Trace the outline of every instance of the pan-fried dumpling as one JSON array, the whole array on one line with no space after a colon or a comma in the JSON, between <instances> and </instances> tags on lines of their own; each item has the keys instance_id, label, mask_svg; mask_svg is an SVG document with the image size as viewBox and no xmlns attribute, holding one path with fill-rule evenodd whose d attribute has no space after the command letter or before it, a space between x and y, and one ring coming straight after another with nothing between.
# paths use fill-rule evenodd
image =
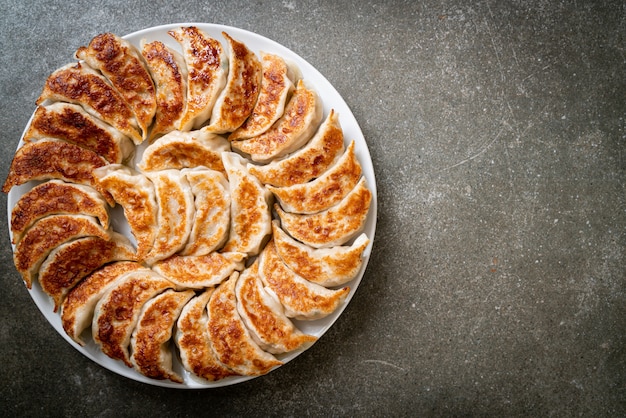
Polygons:
<instances>
[{"instance_id":1,"label":"pan-fried dumpling","mask_svg":"<svg viewBox=\"0 0 626 418\"><path fill-rule=\"evenodd\" d=\"M210 340L219 360L229 368L242 375L253 376L266 374L273 368L283 363L270 354L264 351L254 342L237 311L237 303L235 293L235 286L240 273L234 272L229 279L221 284L214 292L207 305L208 319L208 331Z\"/></svg>"},{"instance_id":2,"label":"pan-fried dumpling","mask_svg":"<svg viewBox=\"0 0 626 418\"><path fill-rule=\"evenodd\" d=\"M266 246L260 255L259 270L261 281L270 289L285 308L285 314L289 317L306 320L311 320L325 317L335 311L348 295L350 288L346 287L336 290L332 290L308 281L299 276L284 263L277 252L272 239Z\"/></svg>"},{"instance_id":3,"label":"pan-fried dumpling","mask_svg":"<svg viewBox=\"0 0 626 418\"><path fill-rule=\"evenodd\" d=\"M155 190L151 181L144 175L122 165L109 165L95 171L94 174L98 179L99 184L111 194L117 203L121 205L132 234L137 242L137 260L143 260L153 246L157 233L158 209Z\"/></svg>"},{"instance_id":4,"label":"pan-fried dumpling","mask_svg":"<svg viewBox=\"0 0 626 418\"><path fill-rule=\"evenodd\" d=\"M245 44L230 37L226 32L221 32L229 45L229 70L226 84L216 101L211 114L210 124L202 129L215 133L222 133L231 132L241 126L251 113L257 101L261 86L262 67L256 55L247 48Z\"/></svg>"},{"instance_id":5,"label":"pan-fried dumpling","mask_svg":"<svg viewBox=\"0 0 626 418\"><path fill-rule=\"evenodd\" d=\"M86 112L81 106L69 103L57 102L46 106L38 106L34 114L31 122L23 138L24 142L31 142L42 139L51 138L63 140L91 150L110 163L121 163L128 160L135 150L131 140L117 130Z\"/></svg>"},{"instance_id":6,"label":"pan-fried dumpling","mask_svg":"<svg viewBox=\"0 0 626 418\"><path fill-rule=\"evenodd\" d=\"M157 225L157 232L152 248L147 255L145 261L149 264L168 257L182 249L186 244L192 228L195 208L193 195L186 177L178 170L163 170L145 174L153 183L158 208Z\"/></svg>"},{"instance_id":7,"label":"pan-fried dumpling","mask_svg":"<svg viewBox=\"0 0 626 418\"><path fill-rule=\"evenodd\" d=\"M227 172L230 186L231 206L231 224L229 238L222 251L237 252L244 252L250 255L257 255L267 237L271 232L271 219L270 206L271 193L253 176L248 173L240 156L234 153L223 153L223 162Z\"/></svg>"},{"instance_id":8,"label":"pan-fried dumpling","mask_svg":"<svg viewBox=\"0 0 626 418\"><path fill-rule=\"evenodd\" d=\"M183 58L178 52L169 48L159 41L147 43L142 41L142 53L156 87L156 110L154 122L150 132L150 140L179 128L186 107L187 95L187 68Z\"/></svg>"},{"instance_id":9,"label":"pan-fried dumpling","mask_svg":"<svg viewBox=\"0 0 626 418\"><path fill-rule=\"evenodd\" d=\"M38 280L43 291L51 297L55 305L53 311L57 311L68 292L86 276L105 264L114 261L132 261L135 257L135 251L128 239L121 234L110 231L110 239L106 240L99 237L86 237L62 244L54 249L42 264L39 271Z\"/></svg>"},{"instance_id":10,"label":"pan-fried dumpling","mask_svg":"<svg viewBox=\"0 0 626 418\"><path fill-rule=\"evenodd\" d=\"M341 201L356 185L361 177L362 170L354 151L354 141L352 141L343 156L326 172L315 180L302 184L284 187L275 187L268 185L268 189L277 197L282 209L288 212L308 214L316 213L327 209Z\"/></svg>"},{"instance_id":11,"label":"pan-fried dumpling","mask_svg":"<svg viewBox=\"0 0 626 418\"><path fill-rule=\"evenodd\" d=\"M167 289L174 288L174 284L170 282L156 273L146 269L128 272L118 278L102 297L95 307L92 328L93 339L100 347L102 352L111 358L122 360L128 367L132 367L129 352L130 339L139 317L142 307L146 302Z\"/></svg>"},{"instance_id":12,"label":"pan-fried dumpling","mask_svg":"<svg viewBox=\"0 0 626 418\"><path fill-rule=\"evenodd\" d=\"M195 213L192 229L187 244L181 252L182 255L205 255L223 246L228 237L230 221L230 191L228 182L221 172L199 167L192 169L186 169L182 171L189 183L194 197Z\"/></svg>"},{"instance_id":13,"label":"pan-fried dumpling","mask_svg":"<svg viewBox=\"0 0 626 418\"><path fill-rule=\"evenodd\" d=\"M339 246L328 248L315 249L293 239L280 228L278 221L273 221L273 237L276 249L280 257L287 266L300 276L310 281L326 287L342 285L356 277L362 265L362 254L370 241L364 233L358 236L351 246Z\"/></svg>"},{"instance_id":14,"label":"pan-fried dumpling","mask_svg":"<svg viewBox=\"0 0 626 418\"><path fill-rule=\"evenodd\" d=\"M102 227L95 218L83 215L52 215L35 222L26 232L14 249L14 264L25 282L26 286L30 289L33 281L37 274L41 265L51 251L64 243L84 237L93 236L108 240L110 235Z\"/></svg>"},{"instance_id":15,"label":"pan-fried dumpling","mask_svg":"<svg viewBox=\"0 0 626 418\"><path fill-rule=\"evenodd\" d=\"M55 102L66 102L81 105L86 111L117 129L138 144L142 142L142 137L138 129L137 121L132 111L128 106L123 98L106 80L103 76L88 66L80 63L73 63L62 67L51 74L46 81L44 88L36 104L41 105L46 101Z\"/></svg>"},{"instance_id":16,"label":"pan-fried dumpling","mask_svg":"<svg viewBox=\"0 0 626 418\"><path fill-rule=\"evenodd\" d=\"M205 288L215 286L219 284L231 275L233 271L239 271L243 269L246 256L248 256L244 253L232 252L214 252L209 254L198 256L188 256L174 255L164 260L156 262L152 267L152 269L174 283L181 287L197 289Z\"/></svg>"},{"instance_id":17,"label":"pan-fried dumpling","mask_svg":"<svg viewBox=\"0 0 626 418\"><path fill-rule=\"evenodd\" d=\"M59 214L80 214L92 216L98 219L104 230L109 228L109 217L108 206L101 194L91 187L78 184L68 183L58 180L52 180L36 186L20 197L11 212L11 230L13 237L13 243L17 244L26 230L36 221L50 215Z\"/></svg>"},{"instance_id":18,"label":"pan-fried dumpling","mask_svg":"<svg viewBox=\"0 0 626 418\"><path fill-rule=\"evenodd\" d=\"M80 47L75 54L77 58L83 60L91 67L100 71L120 94L134 114L138 124L143 134L143 139L146 139L148 130L156 111L155 87L152 79L141 56L134 46L129 42L112 33L102 33L94 37L87 47Z\"/></svg>"},{"instance_id":19,"label":"pan-fried dumpling","mask_svg":"<svg viewBox=\"0 0 626 418\"><path fill-rule=\"evenodd\" d=\"M299 77L299 69L295 68L287 64L284 59L277 55L261 52L262 66L262 77L260 93L255 106L251 114L242 125L229 135L229 141L245 139L257 136L265 132L282 116L285 106L289 97L295 88L294 83Z\"/></svg>"},{"instance_id":20,"label":"pan-fried dumpling","mask_svg":"<svg viewBox=\"0 0 626 418\"><path fill-rule=\"evenodd\" d=\"M187 93L187 106L182 120L179 129L185 131L193 128L198 129L209 119L215 103L226 82L229 64L227 55L219 41L211 37L195 26L183 27L168 32L181 46L188 72Z\"/></svg>"},{"instance_id":21,"label":"pan-fried dumpling","mask_svg":"<svg viewBox=\"0 0 626 418\"><path fill-rule=\"evenodd\" d=\"M251 266L241 273L236 285L237 310L249 330L256 343L264 350L274 354L285 353L311 344L318 338L305 334L298 330L284 313L282 305L265 291L258 272L258 258Z\"/></svg>"},{"instance_id":22,"label":"pan-fried dumpling","mask_svg":"<svg viewBox=\"0 0 626 418\"><path fill-rule=\"evenodd\" d=\"M279 187L289 186L306 182L321 175L341 156L344 149L344 137L337 113L332 109L328 116L308 143L298 150L283 158L275 160L265 165L261 166L250 163L248 167L249 171L264 183Z\"/></svg>"},{"instance_id":23,"label":"pan-fried dumpling","mask_svg":"<svg viewBox=\"0 0 626 418\"><path fill-rule=\"evenodd\" d=\"M294 238L303 243L315 248L330 247L344 244L361 231L365 224L372 197L372 193L367 187L365 179L363 176L357 185L341 202L327 210L315 214L305 215L288 213L282 210L278 204L273 205L281 220L282 228Z\"/></svg>"},{"instance_id":24,"label":"pan-fried dumpling","mask_svg":"<svg viewBox=\"0 0 626 418\"><path fill-rule=\"evenodd\" d=\"M221 154L230 150L229 142L221 136L198 130L188 132L174 131L162 136L146 148L138 165L139 169L143 171L154 171L168 169L179 169L203 166L217 171L224 172Z\"/></svg>"},{"instance_id":25,"label":"pan-fried dumpling","mask_svg":"<svg viewBox=\"0 0 626 418\"><path fill-rule=\"evenodd\" d=\"M317 129L323 116L322 102L315 91L306 87L301 79L286 108L283 116L266 132L256 137L244 140L231 142L232 147L250 155L253 161L264 163L292 152L301 147L311 138Z\"/></svg>"},{"instance_id":26,"label":"pan-fried dumpling","mask_svg":"<svg viewBox=\"0 0 626 418\"><path fill-rule=\"evenodd\" d=\"M194 377L209 381L215 381L231 376L237 375L237 373L228 368L218 360L217 356L213 349L208 333L208 317L206 309L209 300L214 292L214 288L207 288L204 292L194 298L184 306L177 323L175 342L179 349L180 359L185 369L192 373Z\"/></svg>"},{"instance_id":27,"label":"pan-fried dumpling","mask_svg":"<svg viewBox=\"0 0 626 418\"><path fill-rule=\"evenodd\" d=\"M81 346L86 345L81 336L84 330L91 326L93 315L96 304L101 298L107 290L111 288L117 278L128 272L142 269L147 270L147 268L136 262L130 261L120 261L106 265L87 276L70 291L62 304L61 311L61 318L63 328L68 335Z\"/></svg>"},{"instance_id":28,"label":"pan-fried dumpling","mask_svg":"<svg viewBox=\"0 0 626 418\"><path fill-rule=\"evenodd\" d=\"M147 302L143 307L131 338L131 346L132 350L131 361L136 370L150 378L161 380L168 379L178 383L183 383L182 377L172 369L172 354L169 343L172 336L172 330L185 304L194 296L194 292L190 290L179 292L172 290L167 290Z\"/></svg>"},{"instance_id":29,"label":"pan-fried dumpling","mask_svg":"<svg viewBox=\"0 0 626 418\"><path fill-rule=\"evenodd\" d=\"M93 187L101 193L108 203L113 204L111 196L98 183L93 173L95 169L107 165L103 159L93 152L73 144L57 140L43 140L35 142L28 143L19 148L14 156L10 167L8 176L1 190L6 193L14 186L20 185L33 180L39 180L60 179L68 182L88 185Z\"/></svg>"}]
</instances>

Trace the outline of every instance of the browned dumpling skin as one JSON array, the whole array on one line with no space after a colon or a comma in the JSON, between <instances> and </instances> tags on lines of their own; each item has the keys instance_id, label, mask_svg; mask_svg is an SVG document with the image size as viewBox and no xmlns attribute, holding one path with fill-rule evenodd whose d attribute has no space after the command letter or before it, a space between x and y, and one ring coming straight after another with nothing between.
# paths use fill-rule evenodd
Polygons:
<instances>
[{"instance_id":1,"label":"browned dumpling skin","mask_svg":"<svg viewBox=\"0 0 626 418\"><path fill-rule=\"evenodd\" d=\"M50 215L59 214L81 214L96 217L104 229L109 228L109 217L108 206L102 195L90 186L68 183L58 180L51 180L37 185L20 197L11 212L11 230L13 237L13 243L17 244L26 230L36 221Z\"/></svg>"},{"instance_id":2,"label":"browned dumpling skin","mask_svg":"<svg viewBox=\"0 0 626 418\"><path fill-rule=\"evenodd\" d=\"M60 139L88 149L96 153L110 163L121 163L129 159L134 152L134 147L131 140L117 130L86 112L80 105L58 102L45 106L38 106L23 138L25 143L48 138Z\"/></svg>"},{"instance_id":3,"label":"browned dumpling skin","mask_svg":"<svg viewBox=\"0 0 626 418\"><path fill-rule=\"evenodd\" d=\"M363 176L357 185L341 202L327 210L315 214L307 215L288 213L282 210L278 204L273 205L280 218L282 228L294 238L303 243L315 248L331 247L344 244L357 234L363 229L369 211L372 195L366 184L365 178Z\"/></svg>"},{"instance_id":4,"label":"browned dumpling skin","mask_svg":"<svg viewBox=\"0 0 626 418\"><path fill-rule=\"evenodd\" d=\"M266 374L273 368L283 363L270 354L264 351L254 342L237 311L236 303L235 288L239 273L235 272L215 290L207 306L208 318L208 334L218 358L227 367L242 375L253 376Z\"/></svg>"},{"instance_id":5,"label":"browned dumpling skin","mask_svg":"<svg viewBox=\"0 0 626 418\"><path fill-rule=\"evenodd\" d=\"M94 37L87 47L80 47L75 54L77 58L85 61L89 66L100 71L121 95L133 113L142 132L143 139L147 138L148 130L156 111L155 87L152 79L141 56L134 46L129 42L112 33L102 33Z\"/></svg>"},{"instance_id":6,"label":"browned dumpling skin","mask_svg":"<svg viewBox=\"0 0 626 418\"><path fill-rule=\"evenodd\" d=\"M337 113L332 109L328 116L308 143L298 150L283 158L275 160L265 165L257 165L250 163L248 167L249 171L264 183L278 187L284 187L307 182L312 179L318 177L334 164L341 155L344 149L344 137Z\"/></svg>"},{"instance_id":7,"label":"browned dumpling skin","mask_svg":"<svg viewBox=\"0 0 626 418\"><path fill-rule=\"evenodd\" d=\"M226 32L221 32L229 45L229 70L226 84L216 101L211 114L210 124L202 129L219 134L235 131L250 115L257 101L261 86L262 67L256 55L247 48L245 44L230 37Z\"/></svg>"},{"instance_id":8,"label":"browned dumpling skin","mask_svg":"<svg viewBox=\"0 0 626 418\"><path fill-rule=\"evenodd\" d=\"M164 260L156 262L151 268L179 286L188 288L199 289L215 286L219 284L231 275L234 270L239 271L243 269L247 254L235 252L214 252L209 254L198 256L188 256L174 255Z\"/></svg>"},{"instance_id":9,"label":"browned dumpling skin","mask_svg":"<svg viewBox=\"0 0 626 418\"><path fill-rule=\"evenodd\" d=\"M144 41L142 45L142 54L147 64L156 88L156 110L154 122L150 131L150 140L179 128L186 107L187 95L187 69L182 55L168 47L160 41L155 41L148 43Z\"/></svg>"},{"instance_id":10,"label":"browned dumpling skin","mask_svg":"<svg viewBox=\"0 0 626 418\"><path fill-rule=\"evenodd\" d=\"M208 288L185 305L177 323L177 328L175 340L179 350L181 362L186 370L192 373L192 377L208 381L215 381L238 374L219 361L211 343L208 332L208 318L206 306L214 291L214 288Z\"/></svg>"},{"instance_id":11,"label":"browned dumpling skin","mask_svg":"<svg viewBox=\"0 0 626 418\"><path fill-rule=\"evenodd\" d=\"M334 312L345 299L350 291L349 287L332 290L305 280L287 267L278 254L273 239L266 246L260 255L259 270L262 281L277 297L285 309L285 314L289 317L305 320L311 320L325 317Z\"/></svg>"},{"instance_id":12,"label":"browned dumpling skin","mask_svg":"<svg viewBox=\"0 0 626 418\"><path fill-rule=\"evenodd\" d=\"M43 90L36 104L41 105L46 101L55 102L66 102L80 105L88 112L112 126L133 140L137 144L142 143L142 136L138 128L136 119L132 111L123 98L100 74L86 65L79 63L67 65L53 72L47 79Z\"/></svg>"},{"instance_id":13,"label":"browned dumpling skin","mask_svg":"<svg viewBox=\"0 0 626 418\"><path fill-rule=\"evenodd\" d=\"M198 129L210 118L212 110L219 94L225 86L228 72L228 57L219 41L209 36L200 29L194 26L177 28L168 32L181 46L188 73L187 90L187 105L182 119L178 129L185 131L193 128Z\"/></svg>"},{"instance_id":14,"label":"browned dumpling skin","mask_svg":"<svg viewBox=\"0 0 626 418\"><path fill-rule=\"evenodd\" d=\"M142 269L147 270L147 268L136 262L130 261L120 261L106 265L87 276L74 287L70 291L62 304L61 311L61 318L63 328L68 335L81 346L86 345L81 336L84 330L91 326L94 310L97 303L106 292L120 276L131 271Z\"/></svg>"},{"instance_id":15,"label":"browned dumpling skin","mask_svg":"<svg viewBox=\"0 0 626 418\"><path fill-rule=\"evenodd\" d=\"M169 379L174 382L183 383L182 377L172 369L172 363L173 355L169 347L173 327L177 320L184 305L194 296L194 292L190 290L179 292L172 290L167 290L147 302L143 307L136 326L131 338L131 344L132 350L131 361L136 370L148 377L159 380Z\"/></svg>"},{"instance_id":16,"label":"browned dumpling skin","mask_svg":"<svg viewBox=\"0 0 626 418\"><path fill-rule=\"evenodd\" d=\"M354 141L352 141L343 156L326 172L321 176L307 183L284 187L275 187L270 185L266 186L277 198L283 210L294 213L312 214L328 209L341 201L356 185L361 177L362 169L354 151Z\"/></svg>"},{"instance_id":17,"label":"browned dumpling skin","mask_svg":"<svg viewBox=\"0 0 626 418\"><path fill-rule=\"evenodd\" d=\"M92 151L63 141L55 140L43 140L35 142L28 143L19 148L14 156L10 167L8 176L3 186L2 192L8 193L12 187L26 183L33 180L41 180L58 179L73 183L83 184L91 186L100 192L109 204L113 205L114 201L109 193L101 187L94 175L94 170L106 165L105 161Z\"/></svg>"}]
</instances>

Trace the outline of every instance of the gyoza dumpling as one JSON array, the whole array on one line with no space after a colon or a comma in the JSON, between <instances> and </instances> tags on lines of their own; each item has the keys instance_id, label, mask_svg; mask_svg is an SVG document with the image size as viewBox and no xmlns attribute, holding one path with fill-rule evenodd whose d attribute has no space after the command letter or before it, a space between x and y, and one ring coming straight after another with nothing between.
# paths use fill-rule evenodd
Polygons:
<instances>
[{"instance_id":1,"label":"gyoza dumpling","mask_svg":"<svg viewBox=\"0 0 626 418\"><path fill-rule=\"evenodd\" d=\"M137 168L143 171L153 171L169 169L179 169L203 166L217 171L224 172L221 154L230 150L229 142L221 136L199 130L190 132L173 131L159 138L145 149Z\"/></svg>"},{"instance_id":2,"label":"gyoza dumpling","mask_svg":"<svg viewBox=\"0 0 626 418\"><path fill-rule=\"evenodd\" d=\"M42 139L51 138L63 140L91 150L110 163L121 163L129 159L135 150L132 141L116 129L88 113L80 105L58 102L46 106L38 106L34 114L31 122L23 138L24 142L31 142Z\"/></svg>"},{"instance_id":3,"label":"gyoza dumpling","mask_svg":"<svg viewBox=\"0 0 626 418\"><path fill-rule=\"evenodd\" d=\"M41 105L47 101L54 102L58 101L79 104L88 112L112 126L130 138L137 144L142 143L142 137L138 129L137 121L132 111L123 98L107 81L104 77L88 66L80 63L66 65L55 71L48 77L43 90L36 104Z\"/></svg>"},{"instance_id":4,"label":"gyoza dumpling","mask_svg":"<svg viewBox=\"0 0 626 418\"><path fill-rule=\"evenodd\" d=\"M136 262L128 261L121 261L106 265L87 276L70 291L62 304L61 313L62 326L67 334L75 341L83 347L85 344L81 337L82 332L86 329L91 326L94 310L97 303L106 292L120 276L131 271L142 269L147 270L147 268Z\"/></svg>"},{"instance_id":5,"label":"gyoza dumpling","mask_svg":"<svg viewBox=\"0 0 626 418\"><path fill-rule=\"evenodd\" d=\"M156 41L148 43L143 40L142 45L142 54L146 61L156 88L156 110L154 122L150 132L150 140L169 132L179 128L185 111L187 98L187 68L183 58L179 53L165 46L162 42Z\"/></svg>"},{"instance_id":6,"label":"gyoza dumpling","mask_svg":"<svg viewBox=\"0 0 626 418\"><path fill-rule=\"evenodd\" d=\"M64 243L52 250L40 267L38 279L43 291L49 295L54 301L54 311L57 311L68 292L86 276L105 264L114 261L132 261L135 257L135 251L128 239L120 234L110 231L110 239L107 240L99 237L86 237Z\"/></svg>"},{"instance_id":7,"label":"gyoza dumpling","mask_svg":"<svg viewBox=\"0 0 626 418\"><path fill-rule=\"evenodd\" d=\"M181 46L188 72L187 93L187 106L182 120L178 129L185 131L193 128L198 129L209 119L215 103L226 82L229 64L227 55L219 41L211 37L195 26L191 26L169 31L168 34L178 41Z\"/></svg>"},{"instance_id":8,"label":"gyoza dumpling","mask_svg":"<svg viewBox=\"0 0 626 418\"><path fill-rule=\"evenodd\" d=\"M231 275L234 270L239 271L243 269L245 260L247 255L245 253L229 252L214 252L209 254L198 256L188 256L174 255L164 260L156 262L152 267L153 270L179 286L186 288L200 289L215 286L219 284Z\"/></svg>"},{"instance_id":9,"label":"gyoza dumpling","mask_svg":"<svg viewBox=\"0 0 626 418\"><path fill-rule=\"evenodd\" d=\"M158 294L170 288L174 288L174 284L150 270L144 269L126 273L118 278L102 297L95 307L92 328L93 339L100 347L102 352L111 358L122 360L129 367L133 367L130 361L129 348L131 336L139 317L142 308L144 304Z\"/></svg>"},{"instance_id":10,"label":"gyoza dumpling","mask_svg":"<svg viewBox=\"0 0 626 418\"><path fill-rule=\"evenodd\" d=\"M153 183L158 208L157 225L157 233L152 248L147 255L145 261L150 264L168 257L182 249L186 244L192 228L195 208L193 195L186 177L178 170L163 170L145 174Z\"/></svg>"},{"instance_id":11,"label":"gyoza dumpling","mask_svg":"<svg viewBox=\"0 0 626 418\"><path fill-rule=\"evenodd\" d=\"M209 381L216 381L231 376L237 375L237 373L228 368L218 360L217 356L213 349L208 333L208 317L206 309L209 300L214 292L214 288L209 288L186 304L178 320L175 341L179 349L181 364L196 377Z\"/></svg>"},{"instance_id":12,"label":"gyoza dumpling","mask_svg":"<svg viewBox=\"0 0 626 418\"><path fill-rule=\"evenodd\" d=\"M276 354L288 352L311 344L318 338L303 333L297 329L284 313L282 305L265 291L258 272L258 259L242 273L236 283L237 310L250 332L252 337L259 346L266 351Z\"/></svg>"},{"instance_id":13,"label":"gyoza dumpling","mask_svg":"<svg viewBox=\"0 0 626 418\"><path fill-rule=\"evenodd\" d=\"M235 272L215 290L207 305L208 319L207 327L212 346L219 360L227 367L242 375L255 376L266 374L273 368L283 363L270 354L264 351L254 342L237 311L236 303L235 288L239 273Z\"/></svg>"},{"instance_id":14,"label":"gyoza dumpling","mask_svg":"<svg viewBox=\"0 0 626 418\"><path fill-rule=\"evenodd\" d=\"M341 155L344 149L344 137L337 113L331 110L329 115L309 142L300 149L281 159L275 160L265 165L261 166L250 163L247 169L265 184L281 187L304 183L319 176L332 166Z\"/></svg>"},{"instance_id":15,"label":"gyoza dumpling","mask_svg":"<svg viewBox=\"0 0 626 418\"><path fill-rule=\"evenodd\" d=\"M229 238L222 251L235 252L244 252L255 256L260 250L262 245L271 231L271 219L270 206L271 193L259 182L257 178L249 174L246 169L242 158L234 153L223 153L223 162L227 172L230 186L231 206L231 224Z\"/></svg>"},{"instance_id":16,"label":"gyoza dumpling","mask_svg":"<svg viewBox=\"0 0 626 418\"><path fill-rule=\"evenodd\" d=\"M167 290L147 302L143 307L131 338L131 346L132 350L131 361L137 371L150 378L162 380L168 379L182 384L183 380L172 368L172 353L169 344L172 334L172 329L178 318L184 305L196 294L191 290L180 292L172 290Z\"/></svg>"},{"instance_id":17,"label":"gyoza dumpling","mask_svg":"<svg viewBox=\"0 0 626 418\"><path fill-rule=\"evenodd\" d=\"M33 281L37 274L41 265L51 251L66 242L89 236L94 236L109 240L109 234L102 227L94 217L82 215L52 215L35 222L26 232L14 249L14 261L16 268L25 282L26 286L30 289Z\"/></svg>"},{"instance_id":18,"label":"gyoza dumpling","mask_svg":"<svg viewBox=\"0 0 626 418\"><path fill-rule=\"evenodd\" d=\"M343 156L326 172L315 180L306 183L283 187L274 187L268 184L267 188L277 197L282 209L288 212L308 214L316 213L327 209L341 201L357 185L362 173L361 166L354 152L354 141L352 141Z\"/></svg>"},{"instance_id":19,"label":"gyoza dumpling","mask_svg":"<svg viewBox=\"0 0 626 418\"><path fill-rule=\"evenodd\" d=\"M58 140L42 140L36 142L28 143L19 148L13 157L8 176L3 186L2 192L8 193L12 187L34 180L62 179L68 182L88 185L93 187L100 192L109 204L113 205L113 201L110 195L100 185L94 175L94 170L107 165L105 161L93 152L73 144Z\"/></svg>"},{"instance_id":20,"label":"gyoza dumpling","mask_svg":"<svg viewBox=\"0 0 626 418\"><path fill-rule=\"evenodd\" d=\"M372 193L367 187L365 179L363 176L357 185L341 202L327 210L311 215L304 215L288 213L282 210L278 204L273 205L281 220L282 228L294 238L312 247L318 248L335 246L344 244L361 231L365 224L372 197Z\"/></svg>"},{"instance_id":21,"label":"gyoza dumpling","mask_svg":"<svg viewBox=\"0 0 626 418\"><path fill-rule=\"evenodd\" d=\"M221 32L229 44L229 70L226 84L216 101L212 111L209 125L203 128L209 132L220 133L231 132L241 126L251 113L256 103L261 87L262 66L255 54L247 48L245 44L230 37L226 32Z\"/></svg>"},{"instance_id":22,"label":"gyoza dumpling","mask_svg":"<svg viewBox=\"0 0 626 418\"><path fill-rule=\"evenodd\" d=\"M137 242L137 260L143 260L152 248L157 234L158 209L154 185L146 176L122 165L109 165L95 171L94 174L98 179L99 184L111 194L117 203L121 205L132 234Z\"/></svg>"},{"instance_id":23,"label":"gyoza dumpling","mask_svg":"<svg viewBox=\"0 0 626 418\"><path fill-rule=\"evenodd\" d=\"M13 244L17 244L26 230L36 221L50 215L59 214L80 214L92 216L98 219L104 230L109 228L109 215L107 203L99 192L89 186L64 182L59 180L52 180L36 186L20 197L11 212L11 228Z\"/></svg>"},{"instance_id":24,"label":"gyoza dumpling","mask_svg":"<svg viewBox=\"0 0 626 418\"><path fill-rule=\"evenodd\" d=\"M278 221L273 221L273 238L277 252L287 266L300 276L312 282L326 287L342 285L353 279L358 273L363 262L362 255L370 241L364 233L358 236L351 246L338 246L330 248L315 249L293 239L280 228Z\"/></svg>"},{"instance_id":25,"label":"gyoza dumpling","mask_svg":"<svg viewBox=\"0 0 626 418\"><path fill-rule=\"evenodd\" d=\"M257 102L251 114L242 125L229 135L229 141L247 139L261 134L265 132L282 116L285 106L289 97L295 88L294 84L299 78L299 69L289 66L284 59L277 55L261 52L262 66L262 75L261 88Z\"/></svg>"},{"instance_id":26,"label":"gyoza dumpling","mask_svg":"<svg viewBox=\"0 0 626 418\"><path fill-rule=\"evenodd\" d=\"M250 155L253 161L264 163L292 152L304 145L313 135L320 123L323 116L322 102L315 91L306 87L301 79L285 110L284 114L271 128L261 135L245 140L231 142L232 147Z\"/></svg>"},{"instance_id":27,"label":"gyoza dumpling","mask_svg":"<svg viewBox=\"0 0 626 418\"><path fill-rule=\"evenodd\" d=\"M227 241L230 224L230 186L224 175L220 172L199 167L192 169L186 169L182 171L189 183L194 197L195 213L192 229L187 244L181 252L182 255L206 255L221 247Z\"/></svg>"},{"instance_id":28,"label":"gyoza dumpling","mask_svg":"<svg viewBox=\"0 0 626 418\"><path fill-rule=\"evenodd\" d=\"M100 71L121 95L133 113L143 134L143 138L147 139L147 132L156 111L155 89L153 81L139 53L131 43L111 33L103 33L94 37L87 47L80 47L75 54L77 58L85 61L89 66Z\"/></svg>"}]
</instances>

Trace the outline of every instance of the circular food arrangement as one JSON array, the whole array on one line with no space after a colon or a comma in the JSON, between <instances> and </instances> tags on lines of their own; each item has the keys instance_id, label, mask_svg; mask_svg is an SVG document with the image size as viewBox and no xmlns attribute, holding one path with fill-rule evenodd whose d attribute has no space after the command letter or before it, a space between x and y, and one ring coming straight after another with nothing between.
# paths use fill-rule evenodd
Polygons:
<instances>
[{"instance_id":1,"label":"circular food arrangement","mask_svg":"<svg viewBox=\"0 0 626 418\"><path fill-rule=\"evenodd\" d=\"M112 33L101 33L76 50L74 61L54 71L45 82L35 110L20 141L2 191L8 194L8 215L15 265L38 308L62 336L85 356L123 376L154 385L183 388L209 388L242 382L280 367L310 347L329 329L350 301L363 276L372 247L376 221L376 188L371 159L360 128L340 95L320 73L290 50L261 36L240 29L212 24L178 24L151 28L122 37Z\"/></svg>"}]
</instances>

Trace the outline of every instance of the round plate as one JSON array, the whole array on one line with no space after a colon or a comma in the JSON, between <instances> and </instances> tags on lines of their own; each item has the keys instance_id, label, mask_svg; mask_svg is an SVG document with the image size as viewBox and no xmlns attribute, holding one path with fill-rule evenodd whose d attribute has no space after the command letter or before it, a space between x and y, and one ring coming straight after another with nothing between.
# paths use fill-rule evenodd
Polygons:
<instances>
[{"instance_id":1,"label":"round plate","mask_svg":"<svg viewBox=\"0 0 626 418\"><path fill-rule=\"evenodd\" d=\"M363 254L364 262L356 278L346 284L351 290L344 303L332 314L322 319L311 321L293 320L294 324L304 332L319 338L328 330L341 314L353 296L364 274L373 244L377 217L376 183L370 154L365 140L358 124L348 106L332 85L311 65L292 51L281 45L260 35L244 30L222 25L199 23L182 23L153 27L129 34L123 37L139 48L142 40L152 41L157 40L178 51L181 51L179 44L166 33L170 30L183 26L196 26L214 38L222 40L222 31L226 32L235 39L243 42L258 55L260 51L267 51L293 61L301 69L302 75L318 93L323 102L325 117L332 108L338 113L346 141L354 140L356 153L373 196L364 231L371 241ZM107 357L91 339L87 340L86 346L82 347L72 340L63 330L59 313L52 312L54 306L49 296L45 294L36 280L29 292L35 303L49 322L66 341L84 355L104 367L123 376L152 385L176 388L207 388L231 385L252 379L254 377L233 377L210 383L195 380L174 357L174 369L185 379L183 384L147 378L119 361ZM12 188L8 195L7 205L9 224L11 217L11 210L22 195L33 187L33 183L29 183ZM124 227L125 221L122 210L112 210L112 223L118 231L129 235L128 229ZM291 361L305 350L301 349L277 356L284 364ZM142 148L138 148L137 154L141 155ZM24 143L20 140L18 148Z\"/></svg>"}]
</instances>

